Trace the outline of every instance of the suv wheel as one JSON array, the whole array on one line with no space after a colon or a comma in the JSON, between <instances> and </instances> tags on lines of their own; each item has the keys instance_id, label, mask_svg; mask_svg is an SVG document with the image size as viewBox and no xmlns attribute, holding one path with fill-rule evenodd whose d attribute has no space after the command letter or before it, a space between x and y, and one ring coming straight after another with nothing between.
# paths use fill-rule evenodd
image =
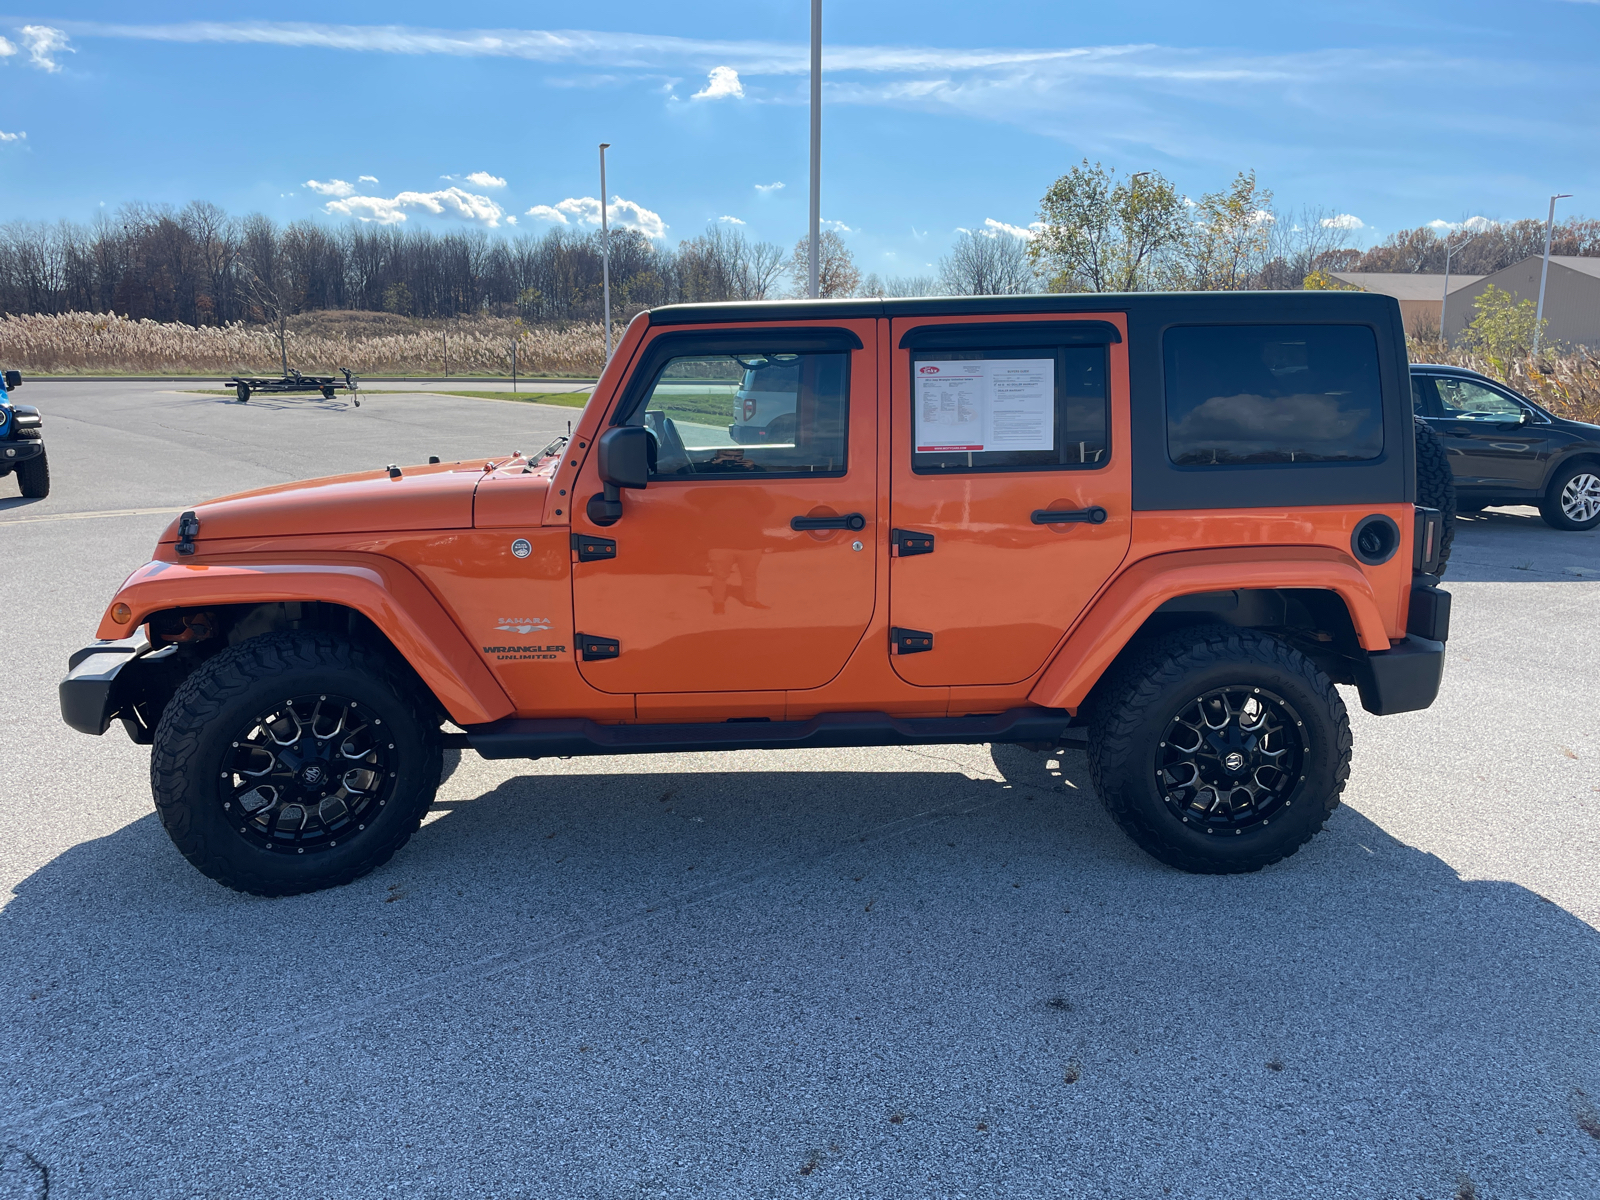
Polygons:
<instances>
[{"instance_id":1,"label":"suv wheel","mask_svg":"<svg viewBox=\"0 0 1600 1200\"><path fill-rule=\"evenodd\" d=\"M1584 531L1600 526L1600 465L1585 463L1570 466L1557 472L1539 506L1543 520L1553 528L1565 531Z\"/></svg>"},{"instance_id":2,"label":"suv wheel","mask_svg":"<svg viewBox=\"0 0 1600 1200\"><path fill-rule=\"evenodd\" d=\"M1453 474L1444 445L1438 434L1420 419L1414 419L1417 481L1417 503L1424 507L1434 508L1442 514L1440 542L1439 575L1443 575L1449 558L1455 534L1455 519L1458 508Z\"/></svg>"},{"instance_id":3,"label":"suv wheel","mask_svg":"<svg viewBox=\"0 0 1600 1200\"><path fill-rule=\"evenodd\" d=\"M349 883L387 861L417 829L438 788L443 761L436 722L413 699L414 692L382 656L329 634L285 631L251 639L214 656L185 680L166 707L155 733L151 767L154 798L165 828L181 852L203 873L229 887L267 897L295 894Z\"/></svg>"},{"instance_id":4,"label":"suv wheel","mask_svg":"<svg viewBox=\"0 0 1600 1200\"><path fill-rule=\"evenodd\" d=\"M1346 708L1328 677L1300 652L1279 639L1251 630L1220 625L1183 630L1159 641L1112 678L1096 701L1090 729L1089 760L1092 780L1112 817L1139 846L1167 865L1198 874L1253 872L1290 855L1319 831L1338 802L1350 769L1351 739Z\"/></svg>"},{"instance_id":5,"label":"suv wheel","mask_svg":"<svg viewBox=\"0 0 1600 1200\"><path fill-rule=\"evenodd\" d=\"M48 497L50 490L50 476L46 452L41 452L38 456L18 464L15 471L22 496L34 499L42 499Z\"/></svg>"}]
</instances>

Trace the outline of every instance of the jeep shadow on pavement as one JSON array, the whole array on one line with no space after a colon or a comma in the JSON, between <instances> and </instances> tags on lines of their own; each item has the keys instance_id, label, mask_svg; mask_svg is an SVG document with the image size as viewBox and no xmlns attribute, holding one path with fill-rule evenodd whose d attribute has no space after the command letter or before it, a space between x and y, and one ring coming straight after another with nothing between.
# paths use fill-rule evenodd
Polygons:
<instances>
[{"instance_id":1,"label":"jeep shadow on pavement","mask_svg":"<svg viewBox=\"0 0 1600 1200\"><path fill-rule=\"evenodd\" d=\"M229 887L276 896L346 883L386 861L416 830L438 787L442 749L467 746L490 758L950 743L1084 744L1096 790L1121 828L1156 859L1190 872L1250 872L1292 854L1327 822L1350 772L1349 718L1334 684L1355 684L1367 711L1382 715L1430 706L1442 679L1450 596L1437 586L1447 552L1448 473L1436 438L1415 426L1399 305L1387 296L1304 292L775 302L668 306L635 318L572 434L535 455L391 468L228 496L185 511L109 603L95 643L72 655L60 700L68 724L98 735L115 719L152 751L153 792L167 832L196 867Z\"/></svg>"}]
</instances>

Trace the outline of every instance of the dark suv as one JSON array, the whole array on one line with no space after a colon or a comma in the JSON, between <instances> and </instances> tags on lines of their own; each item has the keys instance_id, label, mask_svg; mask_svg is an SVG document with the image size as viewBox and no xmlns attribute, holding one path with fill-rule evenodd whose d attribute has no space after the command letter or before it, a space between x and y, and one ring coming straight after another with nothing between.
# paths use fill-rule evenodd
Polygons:
<instances>
[{"instance_id":1,"label":"dark suv","mask_svg":"<svg viewBox=\"0 0 1600 1200\"><path fill-rule=\"evenodd\" d=\"M3 372L4 387L0 387L0 478L15 472L22 496L34 499L47 497L50 486L48 464L42 436L42 419L37 409L31 406L15 404L8 394L22 385L21 374L13 369Z\"/></svg>"},{"instance_id":2,"label":"dark suv","mask_svg":"<svg viewBox=\"0 0 1600 1200\"><path fill-rule=\"evenodd\" d=\"M1472 370L1451 366L1420 364L1411 366L1414 412L1438 434L1447 451L1457 490L1457 511L1465 513L1496 505L1537 504L1545 523L1556 529L1579 532L1600 526L1600 426L1559 418L1508 387Z\"/></svg>"}]
</instances>

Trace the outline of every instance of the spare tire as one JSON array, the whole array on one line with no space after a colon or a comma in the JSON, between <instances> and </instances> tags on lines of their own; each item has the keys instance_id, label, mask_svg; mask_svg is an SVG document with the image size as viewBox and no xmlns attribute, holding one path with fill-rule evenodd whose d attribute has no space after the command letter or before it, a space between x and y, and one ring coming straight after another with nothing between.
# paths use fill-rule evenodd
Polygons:
<instances>
[{"instance_id":1,"label":"spare tire","mask_svg":"<svg viewBox=\"0 0 1600 1200\"><path fill-rule=\"evenodd\" d=\"M1446 450L1439 436L1421 419L1414 421L1416 447L1417 505L1440 510L1442 517L1439 575L1443 575L1450 555L1454 536L1457 511L1455 485Z\"/></svg>"}]
</instances>

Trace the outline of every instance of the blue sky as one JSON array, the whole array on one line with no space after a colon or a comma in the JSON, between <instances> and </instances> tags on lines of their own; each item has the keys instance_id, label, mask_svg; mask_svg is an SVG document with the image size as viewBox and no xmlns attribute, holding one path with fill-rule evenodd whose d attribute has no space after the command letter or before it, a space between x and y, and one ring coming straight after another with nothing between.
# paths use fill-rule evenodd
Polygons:
<instances>
[{"instance_id":1,"label":"blue sky","mask_svg":"<svg viewBox=\"0 0 1600 1200\"><path fill-rule=\"evenodd\" d=\"M672 243L721 221L790 247L806 228L807 0L704 0L695 4L389 3L375 25L372 5L286 0L255 7L148 2L79 4L0 17L0 219L86 220L129 201L180 205L194 198L282 219L371 220L439 230L477 225L498 233L590 227L598 194L596 143L610 141L609 184L616 216ZM1312 204L1359 221L1357 245L1425 221L1541 216L1552 191L1577 193L1560 212L1600 214L1599 2L1390 0L1382 3L1068 3L828 0L825 11L823 216L842 230L863 268L888 275L925 273L961 227L1027 226L1049 181L1085 156L1125 171L1160 169L1191 195L1223 187L1238 168L1254 168L1284 210Z\"/></svg>"}]
</instances>

